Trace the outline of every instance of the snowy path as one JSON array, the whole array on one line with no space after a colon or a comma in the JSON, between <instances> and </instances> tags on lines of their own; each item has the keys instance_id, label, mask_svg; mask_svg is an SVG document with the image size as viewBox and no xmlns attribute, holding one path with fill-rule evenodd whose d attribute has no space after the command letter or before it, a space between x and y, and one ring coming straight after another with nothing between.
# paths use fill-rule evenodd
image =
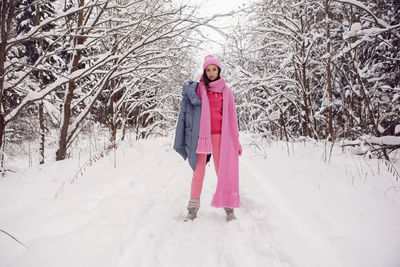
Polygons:
<instances>
[{"instance_id":1,"label":"snowy path","mask_svg":"<svg viewBox=\"0 0 400 267\"><path fill-rule=\"evenodd\" d=\"M400 222L399 205L384 196L372 182L376 179L391 179L386 175L370 177L371 184L354 181L356 170L346 163L347 159L338 157L338 162L329 165L317 160L319 153L309 153L317 148L303 151L299 148L293 156L288 156L284 148L270 146L266 160L248 146L240 162L242 208L237 210L238 219L226 224L223 211L209 206L216 182L213 166L207 167L199 218L192 222L183 223L190 184L191 170L171 148L171 137L154 140L138 142L131 147L121 148L118 152L118 168L113 170L111 157L100 161L90 168L76 184L65 184L62 200L51 199L62 181L69 181L75 172L76 162L52 163L43 170L32 170L24 176L11 177L0 183L0 228L12 233L30 248L26 249L3 235L0 235L0 266L105 266L208 266L283 266L331 266L400 267Z\"/></svg>"}]
</instances>

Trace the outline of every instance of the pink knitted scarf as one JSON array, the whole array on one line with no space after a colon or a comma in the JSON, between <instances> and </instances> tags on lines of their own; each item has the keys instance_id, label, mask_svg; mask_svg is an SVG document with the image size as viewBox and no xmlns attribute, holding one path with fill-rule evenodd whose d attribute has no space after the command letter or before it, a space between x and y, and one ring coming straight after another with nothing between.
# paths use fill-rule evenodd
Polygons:
<instances>
[{"instance_id":1,"label":"pink knitted scarf","mask_svg":"<svg viewBox=\"0 0 400 267\"><path fill-rule=\"evenodd\" d=\"M239 148L237 115L235 105L233 93L226 84L224 78L220 79L209 84L209 90L219 93L223 93L222 127L221 134L220 162L219 166L217 187L211 205L215 207L228 207L235 208L240 206L239 185L239 179L238 154ZM200 125L198 144L196 152L199 154L208 154L212 153L211 133L210 108L206 88L202 80L200 83L200 95L202 102Z\"/></svg>"}]
</instances>

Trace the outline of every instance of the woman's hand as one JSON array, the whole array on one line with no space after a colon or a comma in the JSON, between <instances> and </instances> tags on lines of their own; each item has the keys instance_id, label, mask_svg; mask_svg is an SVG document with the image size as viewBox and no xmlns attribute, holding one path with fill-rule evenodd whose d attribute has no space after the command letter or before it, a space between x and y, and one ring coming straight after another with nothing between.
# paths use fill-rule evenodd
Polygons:
<instances>
[{"instance_id":1,"label":"woman's hand","mask_svg":"<svg viewBox=\"0 0 400 267\"><path fill-rule=\"evenodd\" d=\"M239 156L243 155L242 154L242 147L240 143L239 144Z\"/></svg>"}]
</instances>

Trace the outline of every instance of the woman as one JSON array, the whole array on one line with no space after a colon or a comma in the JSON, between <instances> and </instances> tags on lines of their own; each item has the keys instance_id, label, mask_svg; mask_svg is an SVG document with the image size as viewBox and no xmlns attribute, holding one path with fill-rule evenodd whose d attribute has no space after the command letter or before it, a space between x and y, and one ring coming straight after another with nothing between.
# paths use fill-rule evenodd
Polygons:
<instances>
[{"instance_id":1,"label":"woman","mask_svg":"<svg viewBox=\"0 0 400 267\"><path fill-rule=\"evenodd\" d=\"M175 139L174 149L184 157L188 157L190 165L194 170L191 186L190 199L187 208L189 212L185 221L195 219L200 206L200 198L205 172L205 166L210 154L212 154L216 173L218 178L217 187L211 205L215 207L221 207L225 209L227 222L235 219L234 208L240 207L238 157L242 152L242 148L239 142L239 136L236 109L233 94L221 76L221 63L213 56L207 55L203 65L203 74L197 87L192 83L185 83Z\"/></svg>"}]
</instances>

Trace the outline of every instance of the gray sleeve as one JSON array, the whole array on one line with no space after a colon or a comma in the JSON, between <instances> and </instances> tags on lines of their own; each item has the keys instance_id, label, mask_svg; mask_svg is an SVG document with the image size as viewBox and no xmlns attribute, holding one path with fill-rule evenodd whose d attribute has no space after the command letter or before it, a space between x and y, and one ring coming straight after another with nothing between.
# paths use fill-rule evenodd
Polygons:
<instances>
[{"instance_id":1,"label":"gray sleeve","mask_svg":"<svg viewBox=\"0 0 400 267\"><path fill-rule=\"evenodd\" d=\"M187 103L188 99L185 88L185 83L182 93L182 98L179 115L175 134L175 138L173 148L186 160L187 156L188 156L186 151L185 148L185 119L187 107Z\"/></svg>"}]
</instances>

